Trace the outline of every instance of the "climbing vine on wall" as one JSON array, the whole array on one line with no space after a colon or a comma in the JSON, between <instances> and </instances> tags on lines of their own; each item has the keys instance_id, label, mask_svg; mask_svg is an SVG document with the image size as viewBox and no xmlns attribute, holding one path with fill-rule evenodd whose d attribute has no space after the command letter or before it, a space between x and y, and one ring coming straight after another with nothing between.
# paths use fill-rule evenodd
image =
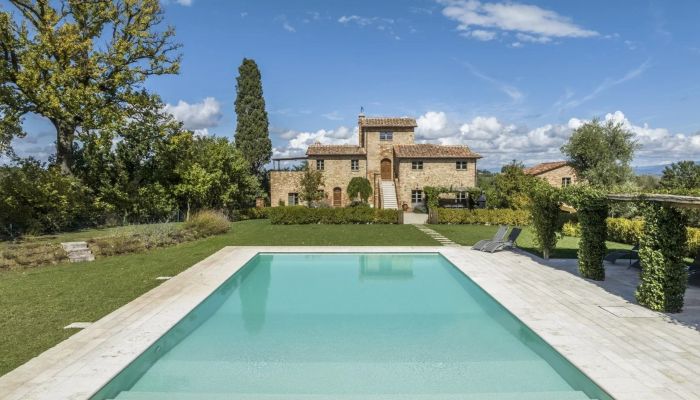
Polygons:
<instances>
[{"instance_id":1,"label":"climbing vine on wall","mask_svg":"<svg viewBox=\"0 0 700 400\"><path fill-rule=\"evenodd\" d=\"M686 289L688 276L683 259L686 243L686 227L687 219L682 212L675 208L657 203L642 204L645 222L643 233L640 242L639 258L642 269L641 276L641 281L635 293L637 300L640 304L654 310L668 312L681 312L683 307L683 297Z\"/></svg>"},{"instance_id":2,"label":"climbing vine on wall","mask_svg":"<svg viewBox=\"0 0 700 400\"><path fill-rule=\"evenodd\" d=\"M580 225L580 238L578 250L578 264L581 277L601 281L605 279L605 271L603 261L606 251L607 228L606 219L608 215L609 205L604 193L585 185L577 185L564 189L564 201L574 206L577 210L577 214Z\"/></svg>"},{"instance_id":3,"label":"climbing vine on wall","mask_svg":"<svg viewBox=\"0 0 700 400\"><path fill-rule=\"evenodd\" d=\"M551 186L542 180L535 180L529 190L528 195L530 199L530 209L532 222L535 232L534 240L538 250L542 252L543 258L548 259L551 252L555 249L558 237L557 233L560 229L560 190Z\"/></svg>"}]
</instances>

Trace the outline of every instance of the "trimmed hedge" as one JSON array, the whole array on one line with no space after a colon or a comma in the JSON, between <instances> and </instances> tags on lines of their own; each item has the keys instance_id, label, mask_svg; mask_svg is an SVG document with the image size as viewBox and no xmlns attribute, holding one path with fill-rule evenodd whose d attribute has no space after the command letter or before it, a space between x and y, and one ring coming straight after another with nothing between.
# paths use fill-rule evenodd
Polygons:
<instances>
[{"instance_id":1,"label":"trimmed hedge","mask_svg":"<svg viewBox=\"0 0 700 400\"><path fill-rule=\"evenodd\" d=\"M267 212L271 223L284 225L299 224L395 224L399 222L399 210L392 210L378 209L363 207L335 208L310 208L302 206L273 207Z\"/></svg>"},{"instance_id":2,"label":"trimmed hedge","mask_svg":"<svg viewBox=\"0 0 700 400\"><path fill-rule=\"evenodd\" d=\"M509 225L521 226L529 224L530 218L530 213L525 210L499 209L476 209L472 210L464 209L452 209L442 208L438 210L438 224L479 224L496 225L500 224Z\"/></svg>"},{"instance_id":3,"label":"trimmed hedge","mask_svg":"<svg viewBox=\"0 0 700 400\"><path fill-rule=\"evenodd\" d=\"M636 298L639 303L653 310L673 313L682 311L684 296L687 285L688 275L683 258L683 254L686 246L683 239L687 237L686 227L687 219L685 215L675 208L652 203L644 205L643 211L645 216L644 230L641 239L639 254L642 270L640 276L640 283L635 293Z\"/></svg>"},{"instance_id":4,"label":"trimmed hedge","mask_svg":"<svg viewBox=\"0 0 700 400\"><path fill-rule=\"evenodd\" d=\"M606 218L607 232L607 240L634 245L639 243L643 234L644 226L644 221L639 219L613 218ZM700 251L700 228L687 227L687 251L686 256L693 257ZM562 231L563 235L580 237L580 225L576 223L566 223Z\"/></svg>"}]
</instances>

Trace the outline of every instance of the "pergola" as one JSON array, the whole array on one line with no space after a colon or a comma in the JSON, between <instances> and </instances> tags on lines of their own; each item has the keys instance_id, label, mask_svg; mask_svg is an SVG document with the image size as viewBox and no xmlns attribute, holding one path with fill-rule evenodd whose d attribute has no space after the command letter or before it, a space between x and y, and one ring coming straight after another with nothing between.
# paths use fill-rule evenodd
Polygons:
<instances>
[{"instance_id":1,"label":"pergola","mask_svg":"<svg viewBox=\"0 0 700 400\"><path fill-rule=\"evenodd\" d=\"M609 200L616 201L631 202L648 201L681 208L700 208L700 197L682 195L660 194L608 194L607 197Z\"/></svg>"}]
</instances>

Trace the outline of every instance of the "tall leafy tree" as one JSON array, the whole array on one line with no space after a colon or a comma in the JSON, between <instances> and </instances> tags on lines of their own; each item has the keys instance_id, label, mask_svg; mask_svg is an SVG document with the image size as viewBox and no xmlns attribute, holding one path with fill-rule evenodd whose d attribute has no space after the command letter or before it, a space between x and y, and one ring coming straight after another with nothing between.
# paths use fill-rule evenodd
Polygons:
<instances>
[{"instance_id":1,"label":"tall leafy tree","mask_svg":"<svg viewBox=\"0 0 700 400\"><path fill-rule=\"evenodd\" d=\"M322 200L324 196L320 189L324 182L323 176L322 172L315 169L311 169L307 165L300 179L299 186L300 190L299 195L302 201L306 201L310 207L315 206L315 202Z\"/></svg>"},{"instance_id":2,"label":"tall leafy tree","mask_svg":"<svg viewBox=\"0 0 700 400\"><path fill-rule=\"evenodd\" d=\"M63 173L72 174L76 140L115 121L128 118L131 105L141 97L139 92L143 83L149 76L176 73L179 68L178 45L172 42L174 31L171 27L161 28L163 16L159 0L76 1L66 0L9 0L16 12L0 11L0 109L0 150L5 147L10 135L21 135L20 127L22 118L26 113L35 113L47 118L56 129L56 161Z\"/></svg>"},{"instance_id":3,"label":"tall leafy tree","mask_svg":"<svg viewBox=\"0 0 700 400\"><path fill-rule=\"evenodd\" d=\"M253 173L260 177L262 173L262 167L270 161L272 154L272 145L269 135L269 124L265 104L261 79L261 74L255 61L251 59L244 59L239 68L239 74L237 78L235 108L237 116L237 124L235 138L235 145L241 152L250 165Z\"/></svg>"},{"instance_id":4,"label":"tall leafy tree","mask_svg":"<svg viewBox=\"0 0 700 400\"><path fill-rule=\"evenodd\" d=\"M664 188L673 189L700 189L700 164L696 163L693 161L680 161L664 168L660 182L660 183Z\"/></svg>"},{"instance_id":5,"label":"tall leafy tree","mask_svg":"<svg viewBox=\"0 0 700 400\"><path fill-rule=\"evenodd\" d=\"M560 149L568 158L569 163L573 166L579 176L585 179L592 185L602 187L608 187L623 184L632 178L632 171L629 165L634 155L637 145L633 138L633 134L619 122L609 121L602 123L596 119L584 124L575 130L567 143Z\"/></svg>"}]
</instances>

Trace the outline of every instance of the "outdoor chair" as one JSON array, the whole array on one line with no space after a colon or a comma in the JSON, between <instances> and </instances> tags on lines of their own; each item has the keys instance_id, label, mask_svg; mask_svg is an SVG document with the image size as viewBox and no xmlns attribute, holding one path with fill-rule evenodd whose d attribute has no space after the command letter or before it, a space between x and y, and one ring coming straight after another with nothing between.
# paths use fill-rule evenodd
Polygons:
<instances>
[{"instance_id":1,"label":"outdoor chair","mask_svg":"<svg viewBox=\"0 0 700 400\"><path fill-rule=\"evenodd\" d=\"M516 246L516 242L522 230L522 228L514 227L509 234L507 239L502 241L496 242L492 242L482 247L480 250L492 253L498 251L508 248L512 248Z\"/></svg>"},{"instance_id":2,"label":"outdoor chair","mask_svg":"<svg viewBox=\"0 0 700 400\"><path fill-rule=\"evenodd\" d=\"M604 260L615 264L618 259L624 258L629 259L630 266L632 264L633 260L637 260L639 256L638 257L639 245L635 244L632 249L628 250L619 250L613 251L608 254L604 257Z\"/></svg>"},{"instance_id":3,"label":"outdoor chair","mask_svg":"<svg viewBox=\"0 0 700 400\"><path fill-rule=\"evenodd\" d=\"M492 239L487 239L481 240L472 246L472 250L480 250L486 245L490 243L503 241L508 231L508 225L500 225L498 230L495 234Z\"/></svg>"}]
</instances>

